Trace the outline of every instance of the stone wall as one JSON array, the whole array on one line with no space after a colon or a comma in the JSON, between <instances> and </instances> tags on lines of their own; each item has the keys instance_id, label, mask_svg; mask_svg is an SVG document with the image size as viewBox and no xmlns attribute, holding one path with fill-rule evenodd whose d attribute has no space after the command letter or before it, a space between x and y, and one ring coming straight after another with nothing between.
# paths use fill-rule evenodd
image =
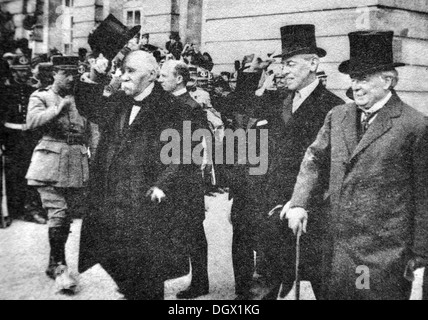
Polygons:
<instances>
[{"instance_id":1,"label":"stone wall","mask_svg":"<svg viewBox=\"0 0 428 320\"><path fill-rule=\"evenodd\" d=\"M321 67L328 75L328 87L344 98L344 91L351 85L349 77L338 72L337 68L340 62L349 58L349 43L347 34L352 31L368 29L383 30L393 30L395 34L395 58L409 65L399 69L400 79L397 89L402 99L428 115L428 77L428 1L424 0L409 1L399 0L326 0L322 1L304 0L205 0L202 37L203 49L211 54L216 65L214 71L233 71L234 60L240 60L244 55L253 53L265 55L274 51L281 52L280 27L289 24L299 24L310 23L315 25L318 45L327 50L327 56L322 59Z\"/></svg>"}]
</instances>

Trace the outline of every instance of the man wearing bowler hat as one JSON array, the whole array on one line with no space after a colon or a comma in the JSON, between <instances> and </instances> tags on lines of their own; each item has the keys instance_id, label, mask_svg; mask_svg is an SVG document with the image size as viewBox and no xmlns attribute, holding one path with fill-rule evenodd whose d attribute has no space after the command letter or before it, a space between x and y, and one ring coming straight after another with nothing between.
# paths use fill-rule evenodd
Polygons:
<instances>
[{"instance_id":1,"label":"man wearing bowler hat","mask_svg":"<svg viewBox=\"0 0 428 320\"><path fill-rule=\"evenodd\" d=\"M280 214L287 217L289 226L294 232L305 231L308 223L308 235L312 232L309 226L317 213L308 206L316 193L324 193L329 206L324 231L323 262L319 269L323 277L322 299L373 299L404 300L410 297L414 269L425 266L428 255L428 161L428 137L427 124L422 114L401 101L398 95L390 93L394 82L390 72L403 65L393 60L393 31L357 31L349 34L350 46L350 59L340 64L339 71L351 76L354 102L336 107L329 112L316 139L307 150L303 160L291 200ZM328 185L319 185L322 176L329 176Z\"/></svg>"},{"instance_id":2,"label":"man wearing bowler hat","mask_svg":"<svg viewBox=\"0 0 428 320\"><path fill-rule=\"evenodd\" d=\"M65 247L70 231L71 219L69 209L73 193L78 189L84 187L89 177L88 170L87 137L87 121L77 110L73 92L75 79L78 74L78 66L79 58L72 56L54 56L52 60L53 75L54 81L51 86L38 90L31 95L26 123L28 129L40 129L43 136L35 148L26 177L29 185L37 187L43 206L48 211L48 231L50 248L49 263L45 274L56 281L57 289L61 291L74 292L77 283L68 270L65 252Z\"/></svg>"},{"instance_id":3,"label":"man wearing bowler hat","mask_svg":"<svg viewBox=\"0 0 428 320\"><path fill-rule=\"evenodd\" d=\"M166 42L165 47L168 52L173 55L176 60L180 60L182 51L183 51L183 45L181 41L180 43L180 37L178 32L177 32L172 31L170 37L170 41Z\"/></svg>"},{"instance_id":4,"label":"man wearing bowler hat","mask_svg":"<svg viewBox=\"0 0 428 320\"><path fill-rule=\"evenodd\" d=\"M263 104L259 120L265 119L267 123L263 127L269 129L269 169L264 181L265 188L263 198L259 207L263 223L260 240L260 246L265 258L265 266L261 266L260 271L265 274L265 284L269 291L264 299L276 299L282 282L282 293L286 294L291 290L294 280L295 240L292 234L279 219L279 210L268 216L272 209L280 205L284 205L291 197L297 174L306 149L315 139L318 131L322 126L325 117L332 108L345 102L326 89L317 77L317 71L320 63L320 59L326 55L326 51L317 46L315 34L315 25L288 25L281 28L282 54L276 56L282 59L283 73L288 90L273 91L262 96ZM319 294L321 284L317 272L313 267L321 262L321 254L318 244L322 234L321 227L323 199L319 194L310 205L318 214L319 219L313 221L311 225L312 234L304 239L302 246L302 277L311 282L315 295Z\"/></svg>"}]
</instances>

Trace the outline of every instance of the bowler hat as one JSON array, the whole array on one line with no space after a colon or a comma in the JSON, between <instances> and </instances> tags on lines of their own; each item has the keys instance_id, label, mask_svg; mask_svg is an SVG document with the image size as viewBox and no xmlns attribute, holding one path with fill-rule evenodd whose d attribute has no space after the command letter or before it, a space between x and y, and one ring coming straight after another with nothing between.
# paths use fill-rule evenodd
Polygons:
<instances>
[{"instance_id":1,"label":"bowler hat","mask_svg":"<svg viewBox=\"0 0 428 320\"><path fill-rule=\"evenodd\" d=\"M327 76L325 72L324 71L320 71L316 73L316 76L319 78L327 78Z\"/></svg>"},{"instance_id":2,"label":"bowler hat","mask_svg":"<svg viewBox=\"0 0 428 320\"><path fill-rule=\"evenodd\" d=\"M75 56L55 56L53 57L52 58L52 67L59 69L66 70L73 70L77 71L78 69L79 61L79 57Z\"/></svg>"},{"instance_id":3,"label":"bowler hat","mask_svg":"<svg viewBox=\"0 0 428 320\"><path fill-rule=\"evenodd\" d=\"M127 43L131 39L140 31L141 27L140 25L129 29L118 20L118 19L111 14L88 36L88 43L96 57L101 52L108 60L112 60Z\"/></svg>"},{"instance_id":4,"label":"bowler hat","mask_svg":"<svg viewBox=\"0 0 428 320\"><path fill-rule=\"evenodd\" d=\"M281 28L282 54L274 56L274 58L282 57L284 59L300 54L316 54L320 57L324 57L326 55L326 51L324 49L317 47L315 33L315 26L311 24L302 24L300 25L288 25Z\"/></svg>"},{"instance_id":5,"label":"bowler hat","mask_svg":"<svg viewBox=\"0 0 428 320\"><path fill-rule=\"evenodd\" d=\"M179 32L173 31L172 31L169 38L172 39L177 40L175 41L180 41L180 39Z\"/></svg>"},{"instance_id":6,"label":"bowler hat","mask_svg":"<svg viewBox=\"0 0 428 320\"><path fill-rule=\"evenodd\" d=\"M350 59L343 62L339 65L339 72L347 74L369 74L378 71L387 70L406 65L403 63L394 62L393 55L393 31L359 31L349 33L348 35L350 43Z\"/></svg>"},{"instance_id":7,"label":"bowler hat","mask_svg":"<svg viewBox=\"0 0 428 320\"><path fill-rule=\"evenodd\" d=\"M13 59L12 63L10 66L11 69L16 70L27 70L31 68L30 61L25 55L16 55Z\"/></svg>"}]
</instances>

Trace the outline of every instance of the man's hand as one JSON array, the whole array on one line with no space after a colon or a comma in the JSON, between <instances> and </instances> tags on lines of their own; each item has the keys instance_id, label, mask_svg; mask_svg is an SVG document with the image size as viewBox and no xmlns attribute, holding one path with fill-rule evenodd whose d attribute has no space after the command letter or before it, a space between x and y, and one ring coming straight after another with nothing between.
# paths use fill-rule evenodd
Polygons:
<instances>
[{"instance_id":1,"label":"man's hand","mask_svg":"<svg viewBox=\"0 0 428 320\"><path fill-rule=\"evenodd\" d=\"M107 71L109 63L109 60L106 59L103 55L104 54L99 54L99 55L95 60L94 58L90 59L89 58L90 70L90 79L95 82L97 82L99 74L100 75L105 75Z\"/></svg>"},{"instance_id":2,"label":"man's hand","mask_svg":"<svg viewBox=\"0 0 428 320\"><path fill-rule=\"evenodd\" d=\"M409 261L406 267L404 277L409 281L413 282L415 279L414 272L418 269L428 266L428 260L423 258L419 256L417 256L410 260Z\"/></svg>"},{"instance_id":3,"label":"man's hand","mask_svg":"<svg viewBox=\"0 0 428 320\"><path fill-rule=\"evenodd\" d=\"M156 187L153 187L147 192L146 196L150 196L151 197L151 201L153 202L157 201L159 203L166 197L165 193L160 189Z\"/></svg>"},{"instance_id":4,"label":"man's hand","mask_svg":"<svg viewBox=\"0 0 428 320\"><path fill-rule=\"evenodd\" d=\"M58 106L59 111L66 110L68 109L71 104L72 106L73 101L73 97L70 95L68 95L63 98Z\"/></svg>"},{"instance_id":5,"label":"man's hand","mask_svg":"<svg viewBox=\"0 0 428 320\"><path fill-rule=\"evenodd\" d=\"M291 208L287 210L287 205L288 205L289 208L289 203L284 207L283 212L285 209L286 213L286 217L288 220L288 225L290 229L292 229L294 234L301 233L302 231L306 234L306 230L308 217L307 211L303 208L299 207ZM282 211L281 214L282 216Z\"/></svg>"}]
</instances>

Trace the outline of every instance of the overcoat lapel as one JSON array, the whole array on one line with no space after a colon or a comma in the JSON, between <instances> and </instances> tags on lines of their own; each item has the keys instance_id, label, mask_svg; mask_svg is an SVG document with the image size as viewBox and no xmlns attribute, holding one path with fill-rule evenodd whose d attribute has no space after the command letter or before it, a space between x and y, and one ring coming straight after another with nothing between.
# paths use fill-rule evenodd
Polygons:
<instances>
[{"instance_id":1,"label":"overcoat lapel","mask_svg":"<svg viewBox=\"0 0 428 320\"><path fill-rule=\"evenodd\" d=\"M284 124L284 132L288 132L293 126L300 126L300 121L306 121L308 115L313 112L313 108L317 106L317 101L319 101L323 89L320 83L315 89L303 102L299 107L292 115L287 123Z\"/></svg>"},{"instance_id":2,"label":"overcoat lapel","mask_svg":"<svg viewBox=\"0 0 428 320\"><path fill-rule=\"evenodd\" d=\"M356 124L357 108L354 102L346 111L344 116L342 120L342 126L341 126L345 143L348 151L348 155L351 156L358 144L357 128Z\"/></svg>"}]
</instances>

